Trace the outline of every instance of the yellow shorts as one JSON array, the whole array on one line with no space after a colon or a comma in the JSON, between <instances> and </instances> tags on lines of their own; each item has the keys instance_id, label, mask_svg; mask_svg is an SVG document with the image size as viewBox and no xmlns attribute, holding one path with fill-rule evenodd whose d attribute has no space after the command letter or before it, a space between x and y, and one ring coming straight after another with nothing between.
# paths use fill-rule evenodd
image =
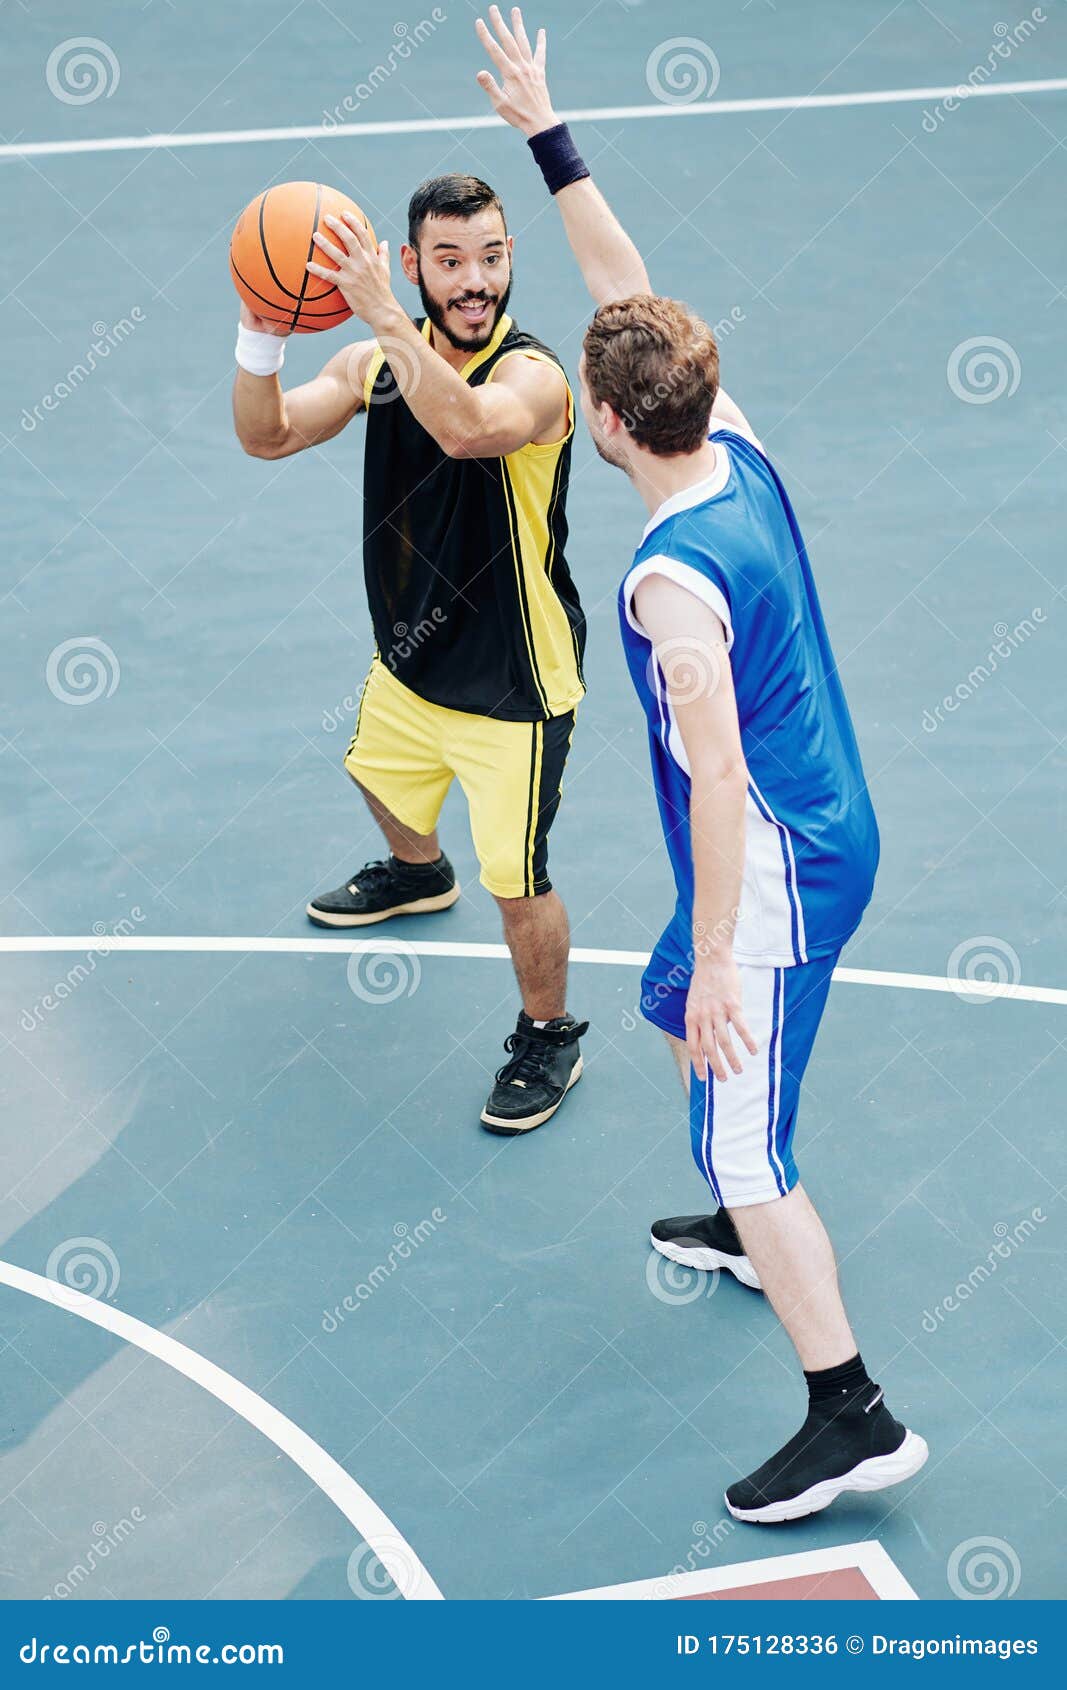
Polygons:
<instances>
[{"instance_id":1,"label":"yellow shorts","mask_svg":"<svg viewBox=\"0 0 1067 1690\"><path fill-rule=\"evenodd\" d=\"M481 868L480 881L495 897L528 898L551 890L547 869L547 836L559 806L562 775L574 728L575 712L540 722L515 722L453 710L430 702L405 687L376 656L364 686L354 735L343 764L358 783L374 794L401 823L420 834L432 833L453 778L457 778L468 802L472 836Z\"/></svg>"}]
</instances>

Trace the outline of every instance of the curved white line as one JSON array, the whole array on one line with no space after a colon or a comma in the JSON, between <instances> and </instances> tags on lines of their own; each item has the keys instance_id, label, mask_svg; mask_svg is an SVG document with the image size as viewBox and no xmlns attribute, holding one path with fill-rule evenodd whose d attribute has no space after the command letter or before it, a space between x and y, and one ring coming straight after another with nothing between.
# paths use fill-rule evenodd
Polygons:
<instances>
[{"instance_id":1,"label":"curved white line","mask_svg":"<svg viewBox=\"0 0 1067 1690\"><path fill-rule=\"evenodd\" d=\"M409 1599L443 1599L443 1593L396 1526L354 1479L303 1430L246 1385L187 1346L109 1304L0 1259L0 1282L95 1324L157 1358L210 1393L263 1434L307 1474L314 1484L330 1499L389 1570L403 1564L403 1589L396 1579L398 1592Z\"/></svg>"},{"instance_id":2,"label":"curved white line","mask_svg":"<svg viewBox=\"0 0 1067 1690\"><path fill-rule=\"evenodd\" d=\"M394 935L354 939L341 932L334 939L242 936L161 936L141 935L30 936L0 937L0 954L27 954L80 952L102 957L113 951L157 953L344 954L353 952L486 959L509 959L508 947L499 943L418 940L409 942ZM841 967L834 970L833 981L849 984L950 993L964 1000L983 998L1067 1005L1067 989L960 979L954 977ZM571 963L644 967L650 959L647 951L574 947L570 952Z\"/></svg>"},{"instance_id":3,"label":"curved white line","mask_svg":"<svg viewBox=\"0 0 1067 1690\"><path fill-rule=\"evenodd\" d=\"M17 142L0 145L0 157L25 157L114 151L172 149L200 146L302 140L329 140L389 135L482 130L504 126L503 119L481 112L451 117L388 120L334 125L322 124L223 131L150 134L59 141ZM560 119L569 123L730 115L785 110L828 109L957 99L961 103L972 98L1067 91L1067 77L983 84L975 87L960 84L828 94L791 95L691 102L685 105L664 103L575 109L559 113Z\"/></svg>"}]
</instances>

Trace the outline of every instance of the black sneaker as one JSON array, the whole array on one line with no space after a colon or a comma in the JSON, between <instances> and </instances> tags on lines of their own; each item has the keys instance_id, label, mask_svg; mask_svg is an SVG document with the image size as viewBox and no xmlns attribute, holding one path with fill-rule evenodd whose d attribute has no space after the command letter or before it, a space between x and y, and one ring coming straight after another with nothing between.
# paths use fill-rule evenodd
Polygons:
<instances>
[{"instance_id":1,"label":"black sneaker","mask_svg":"<svg viewBox=\"0 0 1067 1690\"><path fill-rule=\"evenodd\" d=\"M707 1271L726 1268L744 1285L755 1290L763 1290L756 1271L745 1253L733 1222L726 1210L721 1209L712 1214L662 1219L652 1224L650 1238L654 1248L670 1260L690 1268Z\"/></svg>"},{"instance_id":2,"label":"black sneaker","mask_svg":"<svg viewBox=\"0 0 1067 1690\"><path fill-rule=\"evenodd\" d=\"M390 855L386 860L367 863L346 885L313 899L306 907L307 916L318 925L332 927L353 927L372 924L397 915L428 913L449 908L459 899L461 892L451 864L443 852L436 862L428 864L407 864Z\"/></svg>"},{"instance_id":3,"label":"black sneaker","mask_svg":"<svg viewBox=\"0 0 1067 1690\"><path fill-rule=\"evenodd\" d=\"M489 1132L508 1137L530 1131L547 1121L557 1110L568 1090L579 1080L584 1066L577 1040L588 1031L588 1022L577 1023L570 1014L550 1021L541 1029L524 1013L520 1012L515 1030L504 1042L512 1059L497 1072L495 1085L479 1118Z\"/></svg>"},{"instance_id":4,"label":"black sneaker","mask_svg":"<svg viewBox=\"0 0 1067 1690\"><path fill-rule=\"evenodd\" d=\"M845 1491L868 1492L887 1488L913 1476L926 1462L929 1452L925 1440L896 1421L886 1407L880 1387L869 1382L843 1402L837 1399L810 1404L807 1418L797 1434L756 1471L728 1488L725 1498L730 1514L740 1521L777 1524L823 1510Z\"/></svg>"}]
</instances>

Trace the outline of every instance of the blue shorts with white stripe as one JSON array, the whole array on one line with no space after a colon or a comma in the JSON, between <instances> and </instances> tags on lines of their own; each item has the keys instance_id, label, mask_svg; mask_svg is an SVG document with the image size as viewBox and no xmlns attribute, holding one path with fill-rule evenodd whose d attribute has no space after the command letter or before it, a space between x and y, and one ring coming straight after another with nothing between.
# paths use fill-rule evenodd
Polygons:
<instances>
[{"instance_id":1,"label":"blue shorts with white stripe","mask_svg":"<svg viewBox=\"0 0 1067 1690\"><path fill-rule=\"evenodd\" d=\"M729 1208L769 1202L786 1195L798 1181L793 1144L801 1084L826 1003L837 953L788 968L739 965L744 1018L759 1048L753 1057L735 1040L743 1071L720 1083L709 1073L707 1085L690 1073L690 1125L694 1159L720 1205ZM688 982L651 997L647 975L642 1007L649 1020L684 1039L684 1011Z\"/></svg>"}]
</instances>

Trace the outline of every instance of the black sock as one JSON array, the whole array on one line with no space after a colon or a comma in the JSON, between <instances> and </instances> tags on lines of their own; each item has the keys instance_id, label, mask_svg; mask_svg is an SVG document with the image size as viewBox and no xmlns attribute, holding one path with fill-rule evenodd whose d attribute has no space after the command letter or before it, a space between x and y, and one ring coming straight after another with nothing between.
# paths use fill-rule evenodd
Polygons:
<instances>
[{"instance_id":1,"label":"black sock","mask_svg":"<svg viewBox=\"0 0 1067 1690\"><path fill-rule=\"evenodd\" d=\"M718 1227L721 1231L721 1236L724 1242L732 1242L736 1249L731 1252L742 1256L746 1253L732 1216L726 1208L722 1207L717 1212L715 1218Z\"/></svg>"},{"instance_id":2,"label":"black sock","mask_svg":"<svg viewBox=\"0 0 1067 1690\"><path fill-rule=\"evenodd\" d=\"M445 853L441 852L438 858L432 862L408 862L398 858L394 854L390 853L392 865L398 870L417 874L439 870L444 858Z\"/></svg>"},{"instance_id":3,"label":"black sock","mask_svg":"<svg viewBox=\"0 0 1067 1690\"><path fill-rule=\"evenodd\" d=\"M853 1394L871 1382L859 1352L849 1360L828 1369L812 1371L805 1370L804 1376L808 1385L810 1405Z\"/></svg>"}]
</instances>

